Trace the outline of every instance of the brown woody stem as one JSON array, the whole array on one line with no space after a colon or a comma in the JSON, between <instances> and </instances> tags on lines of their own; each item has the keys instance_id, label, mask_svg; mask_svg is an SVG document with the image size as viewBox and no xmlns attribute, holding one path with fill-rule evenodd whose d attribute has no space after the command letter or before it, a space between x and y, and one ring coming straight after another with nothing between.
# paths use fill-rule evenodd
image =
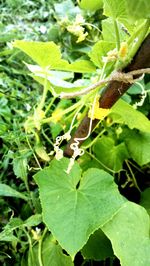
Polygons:
<instances>
[{"instance_id":1,"label":"brown woody stem","mask_svg":"<svg viewBox=\"0 0 150 266\"><path fill-rule=\"evenodd\" d=\"M110 109L123 94L128 90L131 85L130 83L125 83L121 81L110 81L106 87L102 92L99 103L101 108L108 108ZM124 69L121 71L126 73L132 71L145 68L149 68L150 66L150 33L143 42L141 46L134 57L131 63ZM70 146L74 141L75 138L83 138L87 136L89 129L90 122L90 118L86 115L75 132L70 141L67 145L64 151L64 156L71 157L73 153L73 151L70 147ZM92 121L92 130L93 130L99 121L99 120L96 119ZM82 139L79 144L79 146L83 143ZM139 76L134 76L137 77Z\"/></svg>"}]
</instances>

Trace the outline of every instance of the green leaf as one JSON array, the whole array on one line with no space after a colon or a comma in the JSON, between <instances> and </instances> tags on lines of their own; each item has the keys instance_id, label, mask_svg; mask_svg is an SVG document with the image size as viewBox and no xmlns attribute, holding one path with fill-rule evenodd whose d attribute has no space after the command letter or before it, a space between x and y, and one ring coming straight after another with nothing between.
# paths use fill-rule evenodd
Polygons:
<instances>
[{"instance_id":1,"label":"green leaf","mask_svg":"<svg viewBox=\"0 0 150 266\"><path fill-rule=\"evenodd\" d=\"M150 162L150 133L140 132L128 130L127 132L129 133L125 134L125 142L129 153L132 159L141 166L142 166Z\"/></svg>"},{"instance_id":2,"label":"green leaf","mask_svg":"<svg viewBox=\"0 0 150 266\"><path fill-rule=\"evenodd\" d=\"M129 157L126 147L124 143L118 144L120 145L115 145L114 140L111 138L106 136L102 136L95 144L93 147L93 151L96 156L102 163L107 168L112 170L116 172L120 171L122 168L123 161Z\"/></svg>"},{"instance_id":3,"label":"green leaf","mask_svg":"<svg viewBox=\"0 0 150 266\"><path fill-rule=\"evenodd\" d=\"M131 16L129 17L136 19L134 20L145 18L143 19L150 18L150 1L148 0L137 0L139 1L134 0L130 1L131 0L126 0L127 6L128 16Z\"/></svg>"},{"instance_id":4,"label":"green leaf","mask_svg":"<svg viewBox=\"0 0 150 266\"><path fill-rule=\"evenodd\" d=\"M13 235L13 231L19 228L26 227L30 227L39 225L42 221L42 218L41 214L37 214L30 216L27 220L23 221L19 218L11 218L10 220L4 228L4 229L0 234L0 241L11 241L15 240L16 242L17 238Z\"/></svg>"},{"instance_id":5,"label":"green leaf","mask_svg":"<svg viewBox=\"0 0 150 266\"><path fill-rule=\"evenodd\" d=\"M79 91L86 87L81 85L75 83L75 82L73 83L58 79L59 78L52 77L48 77L47 80L48 80L47 84L48 88L55 97L57 93L58 95L62 92L65 92L69 93ZM41 77L33 75L31 76L37 81L44 86L45 82L45 78L43 77Z\"/></svg>"},{"instance_id":6,"label":"green leaf","mask_svg":"<svg viewBox=\"0 0 150 266\"><path fill-rule=\"evenodd\" d=\"M95 233L91 235L87 243L83 248L81 252L84 258L87 259L100 260L98 261L104 260L109 257L113 257L113 252L110 240L109 240L103 232L103 231L99 229Z\"/></svg>"},{"instance_id":7,"label":"green leaf","mask_svg":"<svg viewBox=\"0 0 150 266\"><path fill-rule=\"evenodd\" d=\"M126 4L126 0L122 0L118 1L114 0L103 0L104 6L104 15L109 16L107 17L112 17L113 19L122 18L123 18L123 19L127 17Z\"/></svg>"},{"instance_id":8,"label":"green leaf","mask_svg":"<svg viewBox=\"0 0 150 266\"><path fill-rule=\"evenodd\" d=\"M22 223L24 224L22 225L29 227L35 226L39 225L42 221L42 217L41 214L36 214L31 216L30 217Z\"/></svg>"},{"instance_id":9,"label":"green leaf","mask_svg":"<svg viewBox=\"0 0 150 266\"><path fill-rule=\"evenodd\" d=\"M72 63L65 66L63 66L63 71L54 71L46 69L44 69L37 65L33 65L29 64L26 63L26 65L30 71L37 75L45 77L45 76L50 77L54 77L65 80L73 78L73 73L69 73L71 72L84 73L88 73L95 72L96 70L96 69L92 62L87 60L77 60ZM56 69L59 69L59 67L56 67ZM66 72L67 71L69 72Z\"/></svg>"},{"instance_id":10,"label":"green leaf","mask_svg":"<svg viewBox=\"0 0 150 266\"><path fill-rule=\"evenodd\" d=\"M51 76L49 77L54 77L58 78L62 80L72 79L74 77L73 73L69 72L61 71L52 70L44 69L37 65L34 65L25 63L25 64L29 70L33 73L38 76L46 77Z\"/></svg>"},{"instance_id":11,"label":"green leaf","mask_svg":"<svg viewBox=\"0 0 150 266\"><path fill-rule=\"evenodd\" d=\"M18 242L17 236L16 238L13 234L13 232L7 233L3 232L5 233L1 232L0 235L0 241L13 242Z\"/></svg>"},{"instance_id":12,"label":"green leaf","mask_svg":"<svg viewBox=\"0 0 150 266\"><path fill-rule=\"evenodd\" d=\"M140 81L138 83L134 83L128 90L127 93L129 93L131 95L141 94L142 92L141 86L142 87L144 88L145 87L144 80ZM142 86L139 85L140 83L141 85Z\"/></svg>"},{"instance_id":13,"label":"green leaf","mask_svg":"<svg viewBox=\"0 0 150 266\"><path fill-rule=\"evenodd\" d=\"M146 116L145 116L140 112L136 110L130 105L124 101L120 99L111 109L110 117L111 116L112 117L114 124L115 122L119 123L123 123L127 125L131 129L135 128L140 130L144 132L150 132L150 122Z\"/></svg>"},{"instance_id":14,"label":"green leaf","mask_svg":"<svg viewBox=\"0 0 150 266\"><path fill-rule=\"evenodd\" d=\"M43 68L42 71L46 70L51 69L61 70L66 71L70 71L82 73L90 73L95 71L95 68L91 61L85 60L78 60L74 62L71 64L68 63L68 61L61 59L62 55L61 54L60 47L58 46L53 42L41 42L21 41L15 41L13 44L14 47L18 48L24 52L29 56L33 59L32 60L36 62L39 66ZM33 66L27 64L28 68L32 71L31 66L33 70ZM35 66L35 70L39 71L38 67ZM47 69L45 70L46 67Z\"/></svg>"},{"instance_id":15,"label":"green leaf","mask_svg":"<svg viewBox=\"0 0 150 266\"><path fill-rule=\"evenodd\" d=\"M17 178L21 178L22 180L26 182L27 180L27 158L21 157L16 157L18 158L14 158L13 161L13 170L14 172L17 177Z\"/></svg>"},{"instance_id":16,"label":"green leaf","mask_svg":"<svg viewBox=\"0 0 150 266\"><path fill-rule=\"evenodd\" d=\"M114 49L115 47L115 42L109 42L101 40L97 42L92 48L91 52L89 52L89 55L91 60L97 67L102 68L104 63L103 58L108 55L107 54L109 51Z\"/></svg>"},{"instance_id":17,"label":"green leaf","mask_svg":"<svg viewBox=\"0 0 150 266\"><path fill-rule=\"evenodd\" d=\"M53 140L55 141L56 138L60 133L63 129L63 128L62 124L58 123L55 123L51 122L50 125L50 129L52 136Z\"/></svg>"},{"instance_id":18,"label":"green leaf","mask_svg":"<svg viewBox=\"0 0 150 266\"><path fill-rule=\"evenodd\" d=\"M8 124L2 121L0 121L0 134L1 136L7 132L8 132Z\"/></svg>"},{"instance_id":19,"label":"green leaf","mask_svg":"<svg viewBox=\"0 0 150 266\"><path fill-rule=\"evenodd\" d=\"M150 251L149 224L149 217L145 209L140 206L130 202L124 203L124 205L110 221L101 228L107 236L111 241L115 255L119 258L122 266L143 266L150 265L150 254L149 249Z\"/></svg>"},{"instance_id":20,"label":"green leaf","mask_svg":"<svg viewBox=\"0 0 150 266\"><path fill-rule=\"evenodd\" d=\"M104 14L109 17L111 17L114 19L119 19L123 21L131 18L132 20L134 19L135 21L139 19L146 19L150 18L150 11L149 13L150 6L150 2L147 0L138 0L140 1L132 0L134 1L126 0L122 0L118 1L114 0L103 0L104 4Z\"/></svg>"},{"instance_id":21,"label":"green leaf","mask_svg":"<svg viewBox=\"0 0 150 266\"><path fill-rule=\"evenodd\" d=\"M78 0L79 6L84 9L87 10L91 11L95 11L101 9L103 5L103 0L93 0L95 1L91 0Z\"/></svg>"},{"instance_id":22,"label":"green leaf","mask_svg":"<svg viewBox=\"0 0 150 266\"><path fill-rule=\"evenodd\" d=\"M9 222L7 224L4 229L6 230L4 231L10 231L10 232L20 227L21 225L22 227L23 221L19 218L11 218Z\"/></svg>"},{"instance_id":23,"label":"green leaf","mask_svg":"<svg viewBox=\"0 0 150 266\"><path fill-rule=\"evenodd\" d=\"M66 68L65 67L66 71L71 71L79 73L91 73L96 71L96 69L94 65L91 61L87 60L76 60L67 67Z\"/></svg>"},{"instance_id":24,"label":"green leaf","mask_svg":"<svg viewBox=\"0 0 150 266\"><path fill-rule=\"evenodd\" d=\"M102 20L102 32L103 38L105 41L112 42L112 43L116 40L116 36L114 28L114 26L112 18L110 18ZM124 41L126 40L128 35L127 35L125 31L122 30L122 24L118 22L118 27L120 39L120 41Z\"/></svg>"},{"instance_id":25,"label":"green leaf","mask_svg":"<svg viewBox=\"0 0 150 266\"><path fill-rule=\"evenodd\" d=\"M150 216L150 188L148 188L144 190L145 191L141 193L141 196L140 205L144 207L147 211Z\"/></svg>"},{"instance_id":26,"label":"green leaf","mask_svg":"<svg viewBox=\"0 0 150 266\"><path fill-rule=\"evenodd\" d=\"M40 42L24 41L20 41L18 40L13 43L14 48L15 47L18 48L24 52L29 56L38 64L43 68L48 67L51 69L59 68L64 69L62 68L69 64L66 60L62 60L61 58L61 54L59 46L58 46L53 42Z\"/></svg>"},{"instance_id":27,"label":"green leaf","mask_svg":"<svg viewBox=\"0 0 150 266\"><path fill-rule=\"evenodd\" d=\"M113 216L125 202L125 200L119 193L117 187L113 181L112 176L102 170L96 169L90 169L81 176L78 164L74 164L73 168L69 174L66 173L70 160L66 158L59 161L55 160L51 162L50 166L41 171L34 176L35 180L39 187L40 192L40 196L43 212L43 219L49 229L59 242L62 247L73 257L85 244L91 233L92 233L110 219L112 219Z\"/></svg>"},{"instance_id":28,"label":"green leaf","mask_svg":"<svg viewBox=\"0 0 150 266\"><path fill-rule=\"evenodd\" d=\"M13 197L15 197L23 199L27 201L28 199L24 194L17 191L9 186L5 184L0 183L0 196Z\"/></svg>"},{"instance_id":29,"label":"green leaf","mask_svg":"<svg viewBox=\"0 0 150 266\"><path fill-rule=\"evenodd\" d=\"M4 229L0 234L0 241L18 241L18 240L13 234L13 230L14 230L20 227L21 225L22 227L22 223L23 223L21 219L19 218L11 218L10 220L4 228Z\"/></svg>"},{"instance_id":30,"label":"green leaf","mask_svg":"<svg viewBox=\"0 0 150 266\"><path fill-rule=\"evenodd\" d=\"M41 252L42 264L44 266L73 266L73 261L72 263L71 257L68 256L63 253L62 249L55 239L54 239L51 234L50 236L46 236L46 237L42 242L42 248ZM34 246L31 253L31 249L28 254L28 266L32 266L34 265L38 266L42 265L39 262L39 250L38 245Z\"/></svg>"},{"instance_id":31,"label":"green leaf","mask_svg":"<svg viewBox=\"0 0 150 266\"><path fill-rule=\"evenodd\" d=\"M72 78L72 75L71 77L70 73L60 71L60 75L59 76L59 71L53 71L45 70L36 65L32 65L26 64L28 68L34 75L31 75L33 78L44 86L45 86L45 78L48 82L47 81L47 85L50 91L54 94L54 93L59 94L62 92L73 92L78 91L84 88L85 88L85 86L84 81L76 82L72 83L64 80L65 79ZM90 66L94 67L93 66L93 64L88 61L84 60L80 61L77 61L69 65L68 70L68 71L83 72L91 72ZM95 66L94 69L95 71Z\"/></svg>"}]
</instances>

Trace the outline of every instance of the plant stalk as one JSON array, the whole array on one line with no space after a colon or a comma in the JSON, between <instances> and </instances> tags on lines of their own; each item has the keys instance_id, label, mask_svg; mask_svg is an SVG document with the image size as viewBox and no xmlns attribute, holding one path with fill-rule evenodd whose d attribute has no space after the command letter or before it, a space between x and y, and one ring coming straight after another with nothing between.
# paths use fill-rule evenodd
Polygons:
<instances>
[{"instance_id":1,"label":"plant stalk","mask_svg":"<svg viewBox=\"0 0 150 266\"><path fill-rule=\"evenodd\" d=\"M114 19L114 26L116 37L116 46L118 52L120 48L120 36L119 31L118 24L116 19Z\"/></svg>"}]
</instances>

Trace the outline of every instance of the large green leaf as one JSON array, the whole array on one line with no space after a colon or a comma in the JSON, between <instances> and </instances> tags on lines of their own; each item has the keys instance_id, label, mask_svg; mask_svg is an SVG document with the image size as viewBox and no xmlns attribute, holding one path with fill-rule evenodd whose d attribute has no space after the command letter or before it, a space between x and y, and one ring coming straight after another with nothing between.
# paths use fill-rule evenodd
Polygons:
<instances>
[{"instance_id":1,"label":"large green leaf","mask_svg":"<svg viewBox=\"0 0 150 266\"><path fill-rule=\"evenodd\" d=\"M119 0L121 1L113 0L103 0L104 4L104 14L109 17L111 17L115 19L120 19L122 20L131 18L135 20L143 18L150 18L150 11L149 13L150 5L150 1L146 0L138 0L140 1L132 0L133 1L127 0Z\"/></svg>"},{"instance_id":2,"label":"large green leaf","mask_svg":"<svg viewBox=\"0 0 150 266\"><path fill-rule=\"evenodd\" d=\"M131 202L127 202L112 219L106 224L101 228L104 232L111 241L115 255L119 258L122 266L143 266L150 265L150 241L149 234L150 226L149 216L144 208Z\"/></svg>"},{"instance_id":3,"label":"large green leaf","mask_svg":"<svg viewBox=\"0 0 150 266\"><path fill-rule=\"evenodd\" d=\"M91 61L85 60L79 60L75 61L73 63L69 64L69 66L65 68L67 70L65 71L70 71L82 73L91 73L96 71L96 69L94 65Z\"/></svg>"},{"instance_id":4,"label":"large green leaf","mask_svg":"<svg viewBox=\"0 0 150 266\"><path fill-rule=\"evenodd\" d=\"M20 49L32 58L38 64L42 67L48 67L52 69L59 66L64 67L68 64L68 62L64 60L61 59L61 54L59 46L58 46L53 42L42 42L24 41L20 41L18 40L13 43L13 46Z\"/></svg>"},{"instance_id":5,"label":"large green leaf","mask_svg":"<svg viewBox=\"0 0 150 266\"><path fill-rule=\"evenodd\" d=\"M13 197L21 198L27 201L28 199L24 194L17 191L9 186L5 184L0 183L0 196Z\"/></svg>"},{"instance_id":6,"label":"large green leaf","mask_svg":"<svg viewBox=\"0 0 150 266\"><path fill-rule=\"evenodd\" d=\"M73 78L73 73L71 72L90 73L96 71L95 67L94 67L93 63L87 60L77 60L65 67L64 67L63 71L56 71L52 70L44 69L37 65L26 64L26 65L31 72L38 75L49 76L55 77L58 78L65 80ZM64 71L65 70L67 71Z\"/></svg>"},{"instance_id":7,"label":"large green leaf","mask_svg":"<svg viewBox=\"0 0 150 266\"><path fill-rule=\"evenodd\" d=\"M47 84L48 88L52 91L53 94L53 90L56 94L60 94L62 92L73 92L78 91L84 88L85 88L84 79L77 83L77 82L72 83L65 80L71 78L72 78L72 73L63 71L53 71L45 70L40 67L36 65L34 65L26 64L28 68L34 75L32 75L33 78L44 86L45 86L45 80L47 80ZM71 72L71 68L75 70L77 68L75 67L80 68L81 72L87 70L86 72L88 72L88 68L90 63L87 63L90 61L81 60L83 61L77 61L71 64L70 66L70 70ZM80 64L81 62L81 66Z\"/></svg>"},{"instance_id":8,"label":"large green leaf","mask_svg":"<svg viewBox=\"0 0 150 266\"><path fill-rule=\"evenodd\" d=\"M54 93L59 94L62 92L64 92L69 93L79 91L86 87L85 86L79 85L75 83L73 83L58 79L59 78L52 77L48 77L47 80L48 80L47 83L48 88L52 93L56 92ZM37 81L44 86L45 84L45 78L43 77L41 77L34 75L31 76Z\"/></svg>"},{"instance_id":9,"label":"large green leaf","mask_svg":"<svg viewBox=\"0 0 150 266\"><path fill-rule=\"evenodd\" d=\"M49 167L45 168L34 176L35 180L39 186L40 196L43 212L43 219L49 229L59 242L62 247L73 257L85 244L91 233L107 222L121 207L124 204L125 200L119 193L117 187L113 181L113 177L102 170L96 169L90 169L82 175L81 179L80 168L76 162L69 174L65 173L69 163L69 159L64 158L61 161L53 160Z\"/></svg>"},{"instance_id":10,"label":"large green leaf","mask_svg":"<svg viewBox=\"0 0 150 266\"><path fill-rule=\"evenodd\" d=\"M104 260L109 257L113 257L113 252L110 240L109 240L103 232L103 231L99 229L95 233L91 235L88 241L85 246L84 246L82 250L82 254L85 259L89 259L100 260L98 261Z\"/></svg>"},{"instance_id":11,"label":"large green leaf","mask_svg":"<svg viewBox=\"0 0 150 266\"><path fill-rule=\"evenodd\" d=\"M65 80L72 79L74 76L72 72L60 71L52 70L44 69L38 65L34 65L28 64L26 63L27 68L33 73L38 76L45 77L54 77L58 78L62 80Z\"/></svg>"},{"instance_id":12,"label":"large green leaf","mask_svg":"<svg viewBox=\"0 0 150 266\"><path fill-rule=\"evenodd\" d=\"M137 20L137 19L146 18L150 18L150 1L148 0L137 0L139 1L134 0L130 1L132 0L126 0L127 6L128 15L133 18Z\"/></svg>"},{"instance_id":13,"label":"large green leaf","mask_svg":"<svg viewBox=\"0 0 150 266\"><path fill-rule=\"evenodd\" d=\"M141 193L141 196L140 205L144 207L147 211L150 216L150 188L148 188L144 190L145 191Z\"/></svg>"},{"instance_id":14,"label":"large green leaf","mask_svg":"<svg viewBox=\"0 0 150 266\"><path fill-rule=\"evenodd\" d=\"M52 235L48 235L50 236L46 236L42 243L41 255L42 263L43 266L73 266L73 261L72 263L71 257L64 254L62 249L55 239L54 239ZM39 249L38 244L34 246L33 249L29 250L28 255L28 266L32 266L34 265L38 266L42 265L39 262Z\"/></svg>"},{"instance_id":15,"label":"large green leaf","mask_svg":"<svg viewBox=\"0 0 150 266\"><path fill-rule=\"evenodd\" d=\"M95 68L91 61L85 60L80 60L76 61L71 64L70 65L68 61L61 59L62 55L61 54L60 47L53 42L40 42L22 41L18 41L20 40L13 42L13 46L20 49L21 50L31 57L33 61L35 61L38 65L44 69L46 68L66 71L70 71L83 73L88 72L95 72Z\"/></svg>"},{"instance_id":16,"label":"large green leaf","mask_svg":"<svg viewBox=\"0 0 150 266\"><path fill-rule=\"evenodd\" d=\"M150 133L147 133L134 130L133 131L129 130L126 132L128 132L125 136L125 142L129 153L132 159L136 162L141 166L146 164L150 162Z\"/></svg>"},{"instance_id":17,"label":"large green leaf","mask_svg":"<svg viewBox=\"0 0 150 266\"><path fill-rule=\"evenodd\" d=\"M106 54L111 50L115 48L115 42L110 42L101 40L97 42L92 48L91 52L89 52L89 55L91 60L97 67L102 68L102 67L104 63L103 58L108 55Z\"/></svg>"},{"instance_id":18,"label":"large green leaf","mask_svg":"<svg viewBox=\"0 0 150 266\"><path fill-rule=\"evenodd\" d=\"M119 123L123 123L127 125L131 129L135 128L145 132L150 132L150 122L146 116L140 112L136 110L130 105L124 101L120 99L116 104L112 107L110 115L112 117L113 121Z\"/></svg>"},{"instance_id":19,"label":"large green leaf","mask_svg":"<svg viewBox=\"0 0 150 266\"><path fill-rule=\"evenodd\" d=\"M114 19L119 18L123 18L123 19L127 17L126 4L126 0L119 0L121 1L113 0L103 0L104 4L104 13L106 16L114 18Z\"/></svg>"},{"instance_id":20,"label":"large green leaf","mask_svg":"<svg viewBox=\"0 0 150 266\"><path fill-rule=\"evenodd\" d=\"M102 9L103 4L103 0L93 0L95 1L91 0L78 0L79 4L80 7L86 10L95 11L100 9L101 7Z\"/></svg>"},{"instance_id":21,"label":"large green leaf","mask_svg":"<svg viewBox=\"0 0 150 266\"><path fill-rule=\"evenodd\" d=\"M120 145L115 145L114 140L111 138L106 136L102 136L95 144L93 147L93 151L96 156L106 168L108 168L116 172L121 170L122 168L123 161L129 157L126 147L124 143L118 144Z\"/></svg>"},{"instance_id":22,"label":"large green leaf","mask_svg":"<svg viewBox=\"0 0 150 266\"><path fill-rule=\"evenodd\" d=\"M102 35L104 40L108 42L112 42L112 43L116 40L116 36L114 28L114 24L112 18L107 18L109 19L102 20ZM123 32L122 24L118 22L118 27L120 39L120 41L124 41L126 40L128 36L126 32L124 30Z\"/></svg>"}]
</instances>

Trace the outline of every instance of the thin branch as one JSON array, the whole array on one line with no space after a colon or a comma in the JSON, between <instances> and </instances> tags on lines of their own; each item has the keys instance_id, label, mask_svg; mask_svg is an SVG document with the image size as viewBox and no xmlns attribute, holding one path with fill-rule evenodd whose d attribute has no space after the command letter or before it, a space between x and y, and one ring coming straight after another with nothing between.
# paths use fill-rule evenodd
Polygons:
<instances>
[{"instance_id":1,"label":"thin branch","mask_svg":"<svg viewBox=\"0 0 150 266\"><path fill-rule=\"evenodd\" d=\"M60 98L72 98L78 96L83 95L99 87L104 84L108 83L109 81L109 79L104 79L106 80L101 80L94 84L93 84L86 88L80 91L75 92L71 93L67 93L63 92L60 94Z\"/></svg>"},{"instance_id":2,"label":"thin branch","mask_svg":"<svg viewBox=\"0 0 150 266\"><path fill-rule=\"evenodd\" d=\"M114 81L120 81L124 83L130 83L130 84L134 83L140 79L141 77L134 79L133 75L139 75L147 73L150 74L150 68L144 68L146 69L141 69L132 71L125 73L117 71L112 73L112 74L109 78L102 80L98 81L97 83L93 84L86 88L80 91L75 92L71 93L67 93L63 92L60 94L60 98L72 98L78 96L80 96L86 94L95 89L109 82ZM143 76L142 77L143 79Z\"/></svg>"},{"instance_id":3,"label":"thin branch","mask_svg":"<svg viewBox=\"0 0 150 266\"><path fill-rule=\"evenodd\" d=\"M144 68L142 69L135 70L128 72L128 73L134 76L134 75L145 74L150 74L150 68Z\"/></svg>"}]
</instances>

